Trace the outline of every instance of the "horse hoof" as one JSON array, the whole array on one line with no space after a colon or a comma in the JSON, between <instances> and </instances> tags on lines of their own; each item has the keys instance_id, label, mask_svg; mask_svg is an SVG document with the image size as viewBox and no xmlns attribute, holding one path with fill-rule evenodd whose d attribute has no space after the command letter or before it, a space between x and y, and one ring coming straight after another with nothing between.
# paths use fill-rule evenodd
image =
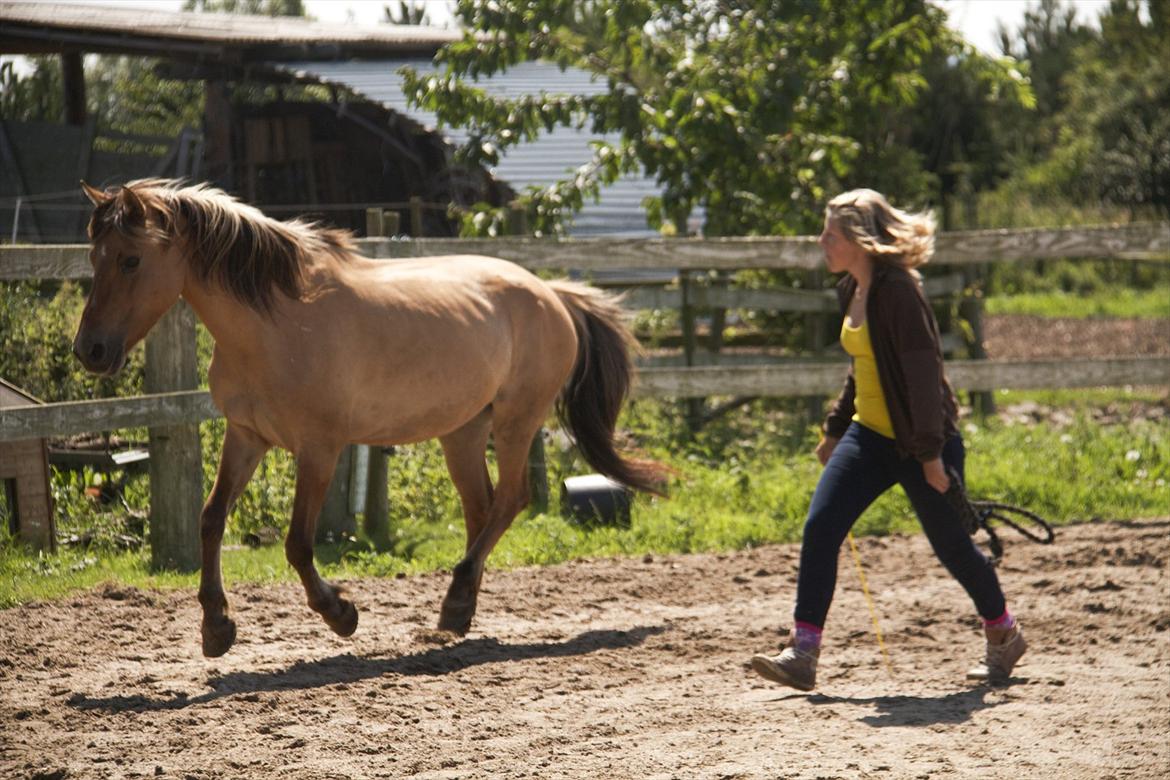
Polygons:
<instances>
[{"instance_id":1,"label":"horse hoof","mask_svg":"<svg viewBox=\"0 0 1170 780\"><path fill-rule=\"evenodd\" d=\"M202 627L202 651L205 657L216 658L224 655L232 646L236 638L236 624L232 619L224 617L211 621L204 620Z\"/></svg>"},{"instance_id":2,"label":"horse hoof","mask_svg":"<svg viewBox=\"0 0 1170 780\"><path fill-rule=\"evenodd\" d=\"M474 601L457 606L450 606L445 600L441 609L437 630L449 632L461 637L465 636L469 631L476 608Z\"/></svg>"},{"instance_id":3,"label":"horse hoof","mask_svg":"<svg viewBox=\"0 0 1170 780\"><path fill-rule=\"evenodd\" d=\"M342 637L348 637L354 634L356 630L358 622L358 613L355 606L350 601L343 599L339 599L339 608L340 616L335 619L326 619L327 625L337 634Z\"/></svg>"}]
</instances>

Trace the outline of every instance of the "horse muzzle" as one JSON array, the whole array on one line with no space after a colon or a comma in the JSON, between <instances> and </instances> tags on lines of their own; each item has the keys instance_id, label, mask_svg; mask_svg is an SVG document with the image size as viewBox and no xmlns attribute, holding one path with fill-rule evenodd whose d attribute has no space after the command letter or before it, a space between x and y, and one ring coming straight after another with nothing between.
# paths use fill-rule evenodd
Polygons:
<instances>
[{"instance_id":1,"label":"horse muzzle","mask_svg":"<svg viewBox=\"0 0 1170 780\"><path fill-rule=\"evenodd\" d=\"M105 376L116 374L124 365L126 352L124 344L121 340L105 337L96 337L90 334L79 332L73 343L73 353L86 370L92 373Z\"/></svg>"}]
</instances>

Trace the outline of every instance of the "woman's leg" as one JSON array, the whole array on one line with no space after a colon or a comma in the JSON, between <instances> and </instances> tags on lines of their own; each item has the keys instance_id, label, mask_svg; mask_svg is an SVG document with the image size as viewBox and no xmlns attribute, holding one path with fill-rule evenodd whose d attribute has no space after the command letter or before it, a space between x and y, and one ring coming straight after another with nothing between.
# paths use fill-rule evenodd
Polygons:
<instances>
[{"instance_id":1,"label":"woman's leg","mask_svg":"<svg viewBox=\"0 0 1170 780\"><path fill-rule=\"evenodd\" d=\"M795 621L823 628L835 588L839 550L847 534L864 510L896 481L890 464L896 460L894 442L854 422L837 445L820 478L812 499L803 534L795 613Z\"/></svg>"},{"instance_id":2,"label":"woman's leg","mask_svg":"<svg viewBox=\"0 0 1170 780\"><path fill-rule=\"evenodd\" d=\"M993 565L978 548L945 497L926 482L921 464L911 457L900 462L898 478L912 504L937 557L968 593L981 617L986 621L992 621L1002 617L1006 610L1005 599ZM942 452L944 463L962 477L964 473L965 450L961 437L956 435L947 441Z\"/></svg>"}]
</instances>

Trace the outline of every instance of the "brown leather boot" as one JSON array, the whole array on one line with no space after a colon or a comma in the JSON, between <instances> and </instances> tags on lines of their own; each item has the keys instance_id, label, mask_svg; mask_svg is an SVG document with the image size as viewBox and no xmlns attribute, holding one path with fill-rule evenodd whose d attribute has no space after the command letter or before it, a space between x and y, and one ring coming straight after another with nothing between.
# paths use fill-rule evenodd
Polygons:
<instances>
[{"instance_id":1,"label":"brown leather boot","mask_svg":"<svg viewBox=\"0 0 1170 780\"><path fill-rule=\"evenodd\" d=\"M985 628L987 641L985 659L983 663L969 670L966 679L980 681L1000 685L1005 684L1009 681L1012 670L1026 650L1028 646L1018 623L1009 629Z\"/></svg>"},{"instance_id":2,"label":"brown leather boot","mask_svg":"<svg viewBox=\"0 0 1170 780\"><path fill-rule=\"evenodd\" d=\"M804 691L811 691L815 687L816 669L819 657L819 648L799 650L792 646L788 646L779 655L771 656L760 654L754 655L751 659L751 666L755 672L766 679Z\"/></svg>"}]
</instances>

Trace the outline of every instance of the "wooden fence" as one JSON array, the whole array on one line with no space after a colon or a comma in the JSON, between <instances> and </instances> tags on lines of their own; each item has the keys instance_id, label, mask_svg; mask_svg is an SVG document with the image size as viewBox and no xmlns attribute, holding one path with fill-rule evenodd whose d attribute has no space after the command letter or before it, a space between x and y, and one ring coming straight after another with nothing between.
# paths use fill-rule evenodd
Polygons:
<instances>
[{"instance_id":1,"label":"wooden fence","mask_svg":"<svg viewBox=\"0 0 1170 780\"><path fill-rule=\"evenodd\" d=\"M131 427L147 427L151 430L152 560L157 567L192 569L197 567L198 514L203 494L197 423L220 415L206 391L197 390L193 316L184 304L170 311L147 337L147 395L129 398L66 402L4 409L0 414L0 442ZM812 237L692 239L583 239L562 241L524 237L491 239L362 239L357 243L368 256L386 258L475 253L505 258L531 269L572 269L586 273L635 269L676 270L685 282L675 287L633 289L626 304L634 308L709 307L715 309L752 308L826 313L835 309L833 294L824 291L707 287L687 289L687 273L746 269L813 270L822 267L821 253ZM951 232L938 235L933 265L969 269L982 264L1070 258L1170 261L1170 225L1160 223L1101 227ZM634 394L651 397L742 396L822 396L837 393L847 367L843 359L829 363L822 359L769 365L743 365L643 367ZM1138 357L1101 359L1008 361L948 360L948 375L958 389L978 390L1170 384L1170 357ZM84 279L90 276L86 245L44 245L40 246L0 246L0 281L31 279ZM364 482L367 474L346 453L322 517L323 529L361 504L348 498L347 482ZM930 280L935 292L953 293L962 277L952 274ZM375 469L385 464L374 457Z\"/></svg>"}]
</instances>

